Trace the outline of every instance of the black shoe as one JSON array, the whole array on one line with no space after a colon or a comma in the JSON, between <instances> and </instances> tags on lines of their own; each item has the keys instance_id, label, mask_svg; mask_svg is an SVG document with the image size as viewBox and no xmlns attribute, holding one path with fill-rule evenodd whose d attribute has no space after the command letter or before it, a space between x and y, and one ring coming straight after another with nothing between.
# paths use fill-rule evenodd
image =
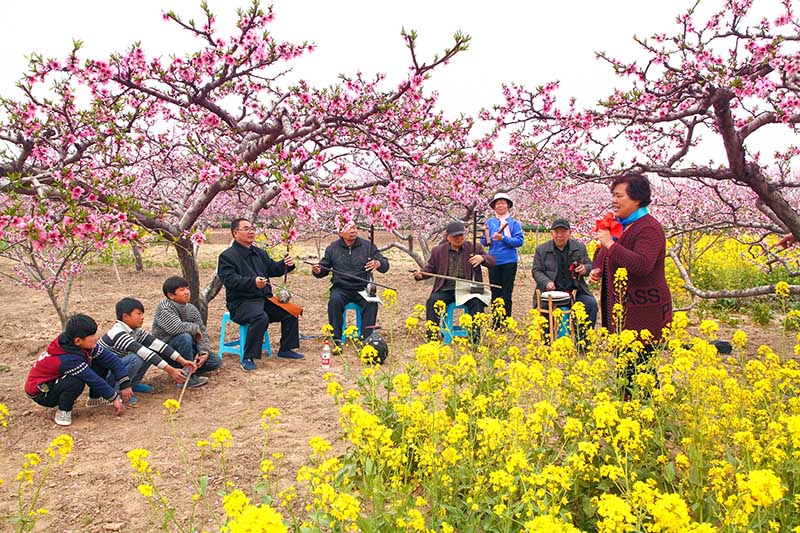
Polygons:
<instances>
[{"instance_id":1,"label":"black shoe","mask_svg":"<svg viewBox=\"0 0 800 533\"><path fill-rule=\"evenodd\" d=\"M279 351L276 357L298 360L306 358L304 355L296 352L292 350L286 351Z\"/></svg>"}]
</instances>

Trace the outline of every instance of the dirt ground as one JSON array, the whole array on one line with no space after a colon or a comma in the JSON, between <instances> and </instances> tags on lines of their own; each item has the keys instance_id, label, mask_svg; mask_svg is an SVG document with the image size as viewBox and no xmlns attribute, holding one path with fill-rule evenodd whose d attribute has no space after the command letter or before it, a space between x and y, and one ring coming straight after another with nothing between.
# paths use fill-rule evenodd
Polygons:
<instances>
[{"instance_id":1,"label":"dirt ground","mask_svg":"<svg viewBox=\"0 0 800 533\"><path fill-rule=\"evenodd\" d=\"M53 410L40 407L24 396L23 384L31 363L60 330L58 319L45 294L2 281L0 291L0 363L9 369L0 373L0 400L11 412L8 428L0 428L0 497L0 515L8 514L16 505L16 474L26 452L41 452L53 438L64 432L74 437L75 449L63 465L54 469L43 488L40 506L50 510L38 523L37 530L94 532L113 531L141 532L159 529L147 504L136 488L126 453L135 447L151 450L151 463L160 473L159 482L182 520L189 516L191 488L162 404L168 398L178 398L179 391L164 373L151 368L144 381L155 386L154 394L137 394L139 402L117 418L110 406L85 408L86 393L76 402L72 426L63 428L53 423ZM335 404L326 395L320 362L321 340L300 340L305 360L261 359L256 372L243 373L235 355L225 354L222 369L211 374L208 386L187 391L174 428L190 456L196 456L195 441L207 438L218 426L232 430L234 445L226 451L230 480L248 493L260 476L259 463L263 438L260 415L266 407L277 407L282 413L279 426L270 436L269 451L286 454L280 469L282 487L293 483L294 475L309 454L308 438L319 435L336 443L340 432ZM114 302L125 296L136 296L146 305L146 328L150 327L153 309L162 298L161 285L166 277L180 273L176 267L148 267L140 274L131 267L118 267L121 284L112 265L88 266L74 286L70 312L86 312L97 320L103 332L114 323ZM415 304L424 302L430 290L429 283L415 283L408 272L415 264L401 252L390 251L391 270L375 280L398 289L399 304L393 313L382 307L377 321L387 335L390 325L399 336L404 320ZM303 298L296 300L305 310L300 322L301 336L317 336L326 320L327 281L314 279L307 264L289 276L290 287ZM517 274L514 315L519 319L529 308L535 286L530 276L531 257L524 257ZM223 292L210 303L208 327L213 349L217 349L221 315L225 312ZM201 260L210 265L227 244L223 234L202 247ZM295 254L312 261L317 255L316 241L299 244ZM169 249L161 247L148 251L150 259L166 264L174 257ZM332 370L344 384L351 380L340 359L333 358ZM391 368L403 365L410 355L393 353L386 365ZM352 348L343 354L353 369L361 367ZM276 352L280 329L274 325L269 329ZM221 478L211 477L211 490L219 489ZM204 284L214 272L210 268L201 272ZM213 529L213 523L200 522L196 527ZM764 331L753 331L753 339L767 335ZM333 238L321 242L322 248Z\"/></svg>"}]
</instances>

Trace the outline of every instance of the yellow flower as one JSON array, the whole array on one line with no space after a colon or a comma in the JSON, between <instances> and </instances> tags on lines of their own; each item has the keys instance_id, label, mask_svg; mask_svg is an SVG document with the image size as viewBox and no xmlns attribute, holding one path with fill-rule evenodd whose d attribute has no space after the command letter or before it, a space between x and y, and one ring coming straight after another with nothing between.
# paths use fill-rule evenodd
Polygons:
<instances>
[{"instance_id":1,"label":"yellow flower","mask_svg":"<svg viewBox=\"0 0 800 533\"><path fill-rule=\"evenodd\" d=\"M331 337L333 334L333 328L330 324L326 324L322 326L321 331L323 337Z\"/></svg>"},{"instance_id":2,"label":"yellow flower","mask_svg":"<svg viewBox=\"0 0 800 533\"><path fill-rule=\"evenodd\" d=\"M617 496L610 494L605 494L598 498L593 499L597 506L598 513L603 519L597 523L598 531L603 532L622 532L633 531L637 519L633 516L631 507L628 503Z\"/></svg>"},{"instance_id":3,"label":"yellow flower","mask_svg":"<svg viewBox=\"0 0 800 533\"><path fill-rule=\"evenodd\" d=\"M269 474L275 470L275 466L273 461L269 459L263 459L260 464L260 468L264 478L268 478Z\"/></svg>"},{"instance_id":4,"label":"yellow flower","mask_svg":"<svg viewBox=\"0 0 800 533\"><path fill-rule=\"evenodd\" d=\"M406 330L411 331L417 327L419 323L419 318L412 316L407 318L405 322L405 326Z\"/></svg>"},{"instance_id":5,"label":"yellow flower","mask_svg":"<svg viewBox=\"0 0 800 533\"><path fill-rule=\"evenodd\" d=\"M4 427L6 427L8 423L7 420L9 416L9 411L6 405L2 403L0 403L0 425Z\"/></svg>"},{"instance_id":6,"label":"yellow flower","mask_svg":"<svg viewBox=\"0 0 800 533\"><path fill-rule=\"evenodd\" d=\"M784 281L781 281L775 284L775 294L780 298L787 298L790 294L790 288L788 283Z\"/></svg>"},{"instance_id":7,"label":"yellow flower","mask_svg":"<svg viewBox=\"0 0 800 533\"><path fill-rule=\"evenodd\" d=\"M740 349L744 349L744 348L748 341L747 333L741 330L737 330L733 335L732 340L733 345Z\"/></svg>"},{"instance_id":8,"label":"yellow flower","mask_svg":"<svg viewBox=\"0 0 800 533\"><path fill-rule=\"evenodd\" d=\"M742 476L738 476L737 483L740 491L748 491L750 499L754 505L766 507L772 504L784 496L785 488L782 484L780 479L771 469L764 469L750 471L745 480Z\"/></svg>"},{"instance_id":9,"label":"yellow flower","mask_svg":"<svg viewBox=\"0 0 800 533\"><path fill-rule=\"evenodd\" d=\"M142 448L138 448L128 452L127 455L134 470L139 473L147 473L151 472L150 464L147 459L151 453L147 450Z\"/></svg>"},{"instance_id":10,"label":"yellow flower","mask_svg":"<svg viewBox=\"0 0 800 533\"><path fill-rule=\"evenodd\" d=\"M367 344L360 350L360 358L363 363L369 364L373 364L378 362L379 355L378 352L372 345Z\"/></svg>"},{"instance_id":11,"label":"yellow flower","mask_svg":"<svg viewBox=\"0 0 800 533\"><path fill-rule=\"evenodd\" d=\"M445 313L446 309L446 304L441 300L437 300L434 304L434 310L437 316L441 316Z\"/></svg>"},{"instance_id":12,"label":"yellow flower","mask_svg":"<svg viewBox=\"0 0 800 533\"><path fill-rule=\"evenodd\" d=\"M163 405L167 410L170 414L174 414L176 412L180 409L180 404L177 400L173 399L168 399L164 401Z\"/></svg>"},{"instance_id":13,"label":"yellow flower","mask_svg":"<svg viewBox=\"0 0 800 533\"><path fill-rule=\"evenodd\" d=\"M223 497L223 507L228 517L235 517L239 515L250 502L249 498L240 490L236 489Z\"/></svg>"},{"instance_id":14,"label":"yellow flower","mask_svg":"<svg viewBox=\"0 0 800 533\"><path fill-rule=\"evenodd\" d=\"M225 428L220 427L209 436L213 441L212 445L212 449L216 450L217 449L231 446L233 438L229 430Z\"/></svg>"},{"instance_id":15,"label":"yellow flower","mask_svg":"<svg viewBox=\"0 0 800 533\"><path fill-rule=\"evenodd\" d=\"M145 497L148 498L152 497L153 492L153 488L152 485L148 484L139 484L137 487L138 491Z\"/></svg>"},{"instance_id":16,"label":"yellow flower","mask_svg":"<svg viewBox=\"0 0 800 533\"><path fill-rule=\"evenodd\" d=\"M262 413L261 418L266 420L268 418L272 420L280 416L280 410L274 407L270 407L265 409Z\"/></svg>"},{"instance_id":17,"label":"yellow flower","mask_svg":"<svg viewBox=\"0 0 800 533\"><path fill-rule=\"evenodd\" d=\"M315 455L321 455L330 450L332 445L326 440L318 436L310 438L309 443L310 447L312 448Z\"/></svg>"},{"instance_id":18,"label":"yellow flower","mask_svg":"<svg viewBox=\"0 0 800 533\"><path fill-rule=\"evenodd\" d=\"M391 289L384 289L382 292L382 297L385 307L390 308L397 304L397 292Z\"/></svg>"},{"instance_id":19,"label":"yellow flower","mask_svg":"<svg viewBox=\"0 0 800 533\"><path fill-rule=\"evenodd\" d=\"M705 335L711 340L716 339L719 326L716 321L710 320L703 320L699 327L700 331Z\"/></svg>"},{"instance_id":20,"label":"yellow flower","mask_svg":"<svg viewBox=\"0 0 800 533\"><path fill-rule=\"evenodd\" d=\"M357 325L353 325L351 324L346 327L343 333L343 336L347 339L354 339L358 338L358 329Z\"/></svg>"},{"instance_id":21,"label":"yellow flower","mask_svg":"<svg viewBox=\"0 0 800 533\"><path fill-rule=\"evenodd\" d=\"M238 515L232 518L224 528L225 533L286 533L287 529L283 522L283 518L281 514L268 505L264 504L256 506L247 504Z\"/></svg>"},{"instance_id":22,"label":"yellow flower","mask_svg":"<svg viewBox=\"0 0 800 533\"><path fill-rule=\"evenodd\" d=\"M345 522L355 522L358 518L360 508L360 504L357 498L349 494L337 494L331 505L331 515L338 520Z\"/></svg>"},{"instance_id":23,"label":"yellow flower","mask_svg":"<svg viewBox=\"0 0 800 533\"><path fill-rule=\"evenodd\" d=\"M686 503L679 494L664 494L659 496L653 504L648 507L654 521L651 530L655 532L680 532L687 531L691 521Z\"/></svg>"},{"instance_id":24,"label":"yellow flower","mask_svg":"<svg viewBox=\"0 0 800 533\"><path fill-rule=\"evenodd\" d=\"M58 464L62 464L67 456L73 448L74 442L71 436L64 434L62 434L53 439L46 451L46 453L52 458L56 458L58 455Z\"/></svg>"}]
</instances>

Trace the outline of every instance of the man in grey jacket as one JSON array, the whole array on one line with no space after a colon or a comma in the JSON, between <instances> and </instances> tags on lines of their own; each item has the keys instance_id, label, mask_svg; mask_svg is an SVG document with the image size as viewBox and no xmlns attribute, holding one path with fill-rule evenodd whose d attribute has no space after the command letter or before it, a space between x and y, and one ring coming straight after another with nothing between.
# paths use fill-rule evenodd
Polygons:
<instances>
[{"instance_id":1,"label":"man in grey jacket","mask_svg":"<svg viewBox=\"0 0 800 533\"><path fill-rule=\"evenodd\" d=\"M569 221L562 218L558 218L550 225L552 240L537 246L535 252L532 273L538 289L543 292L548 291L561 291L570 293L576 289L576 300L584 304L592 327L595 326L598 309L598 305L584 278L592 270L592 264L584 244L571 238L571 229Z\"/></svg>"},{"instance_id":2,"label":"man in grey jacket","mask_svg":"<svg viewBox=\"0 0 800 533\"><path fill-rule=\"evenodd\" d=\"M333 270L332 282L328 307L328 320L333 329L334 340L338 346L342 331L344 307L349 303L355 303L362 308L362 337L367 338L373 330L377 319L378 307L377 302L368 302L358 293L366 288L372 272L386 273L390 266L388 261L369 240L359 237L356 225L352 222L347 222L342 225L338 239L327 247L323 257L312 269L312 274L318 278L324 278Z\"/></svg>"}]
</instances>

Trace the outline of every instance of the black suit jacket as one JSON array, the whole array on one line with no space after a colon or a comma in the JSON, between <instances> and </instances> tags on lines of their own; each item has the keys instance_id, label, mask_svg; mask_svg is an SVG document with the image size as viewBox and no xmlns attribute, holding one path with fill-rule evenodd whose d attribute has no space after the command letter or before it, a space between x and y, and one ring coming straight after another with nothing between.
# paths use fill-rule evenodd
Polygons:
<instances>
[{"instance_id":1,"label":"black suit jacket","mask_svg":"<svg viewBox=\"0 0 800 533\"><path fill-rule=\"evenodd\" d=\"M234 241L231 246L220 255L218 262L218 274L226 289L226 306L231 313L242 302L248 300L262 300L272 295L272 287L269 283L262 289L257 288L255 282L257 277L274 277L284 275L286 267L283 260L279 261L272 260L266 252L253 244L249 249ZM287 270L294 270L294 265Z\"/></svg>"}]
</instances>

